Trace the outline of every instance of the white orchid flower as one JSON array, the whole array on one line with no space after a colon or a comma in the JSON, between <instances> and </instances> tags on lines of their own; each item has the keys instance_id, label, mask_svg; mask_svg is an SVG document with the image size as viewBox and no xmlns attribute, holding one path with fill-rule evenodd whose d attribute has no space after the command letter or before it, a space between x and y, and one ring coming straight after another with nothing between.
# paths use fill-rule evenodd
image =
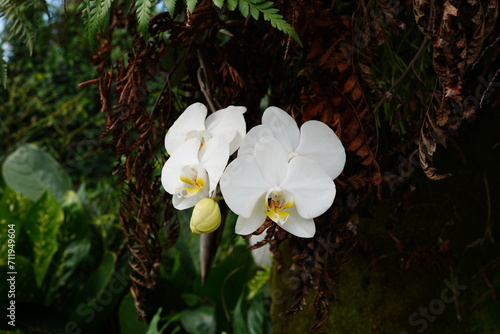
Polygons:
<instances>
[{"instance_id":1,"label":"white orchid flower","mask_svg":"<svg viewBox=\"0 0 500 334\"><path fill-rule=\"evenodd\" d=\"M322 214L332 205L336 193L335 184L326 171L311 159L301 156L289 160L289 154L276 138L268 136L260 139L255 145L253 154L241 155L228 165L220 181L221 190L226 203L232 211L239 215L236 224L236 233L244 235L250 234L259 228L263 223L267 216L285 230L299 237L309 238L314 236L316 228L313 219Z\"/></svg>"},{"instance_id":2,"label":"white orchid flower","mask_svg":"<svg viewBox=\"0 0 500 334\"><path fill-rule=\"evenodd\" d=\"M207 107L201 103L194 103L187 108L174 123L168 131L165 137L165 147L168 153L172 155L182 146L185 141L194 138L198 138L201 143L201 147L207 143L211 138L223 136L229 144L229 155L235 152L238 148L246 132L246 125L243 114L247 109L244 107L230 106L224 109L219 110L207 117Z\"/></svg>"},{"instance_id":3,"label":"white orchid flower","mask_svg":"<svg viewBox=\"0 0 500 334\"><path fill-rule=\"evenodd\" d=\"M162 184L166 191L173 195L173 206L177 209L182 210L195 206L202 199L211 196L215 190L228 161L229 155L229 144L224 136L213 137L203 145L199 137L195 137L183 142L173 155L172 154L163 167L161 178Z\"/></svg>"},{"instance_id":4,"label":"white orchid flower","mask_svg":"<svg viewBox=\"0 0 500 334\"><path fill-rule=\"evenodd\" d=\"M299 156L310 158L322 167L327 173L331 179L335 179L342 171L344 167L346 159L345 150L340 140L330 128L325 124L319 121L311 121L305 122L299 130L295 121L291 116L281 109L276 107L269 107L264 112L262 118L262 124L251 129L245 137L238 152L238 156L252 154L255 146L259 139L267 136L271 136L277 139L285 149L289 160Z\"/></svg>"}]
</instances>

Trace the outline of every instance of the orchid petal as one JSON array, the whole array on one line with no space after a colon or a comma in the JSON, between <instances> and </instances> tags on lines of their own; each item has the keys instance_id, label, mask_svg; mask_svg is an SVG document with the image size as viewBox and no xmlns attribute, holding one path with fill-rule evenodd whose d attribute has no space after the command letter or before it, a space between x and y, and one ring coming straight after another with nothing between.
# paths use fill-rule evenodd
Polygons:
<instances>
[{"instance_id":1,"label":"orchid petal","mask_svg":"<svg viewBox=\"0 0 500 334\"><path fill-rule=\"evenodd\" d=\"M221 135L226 137L229 143L230 148L229 153L230 154L234 153L238 148L246 132L246 124L243 115L246 111L246 107L229 106L227 108L219 110L208 116L205 123L207 129L211 134L213 136L219 136Z\"/></svg>"},{"instance_id":2,"label":"orchid petal","mask_svg":"<svg viewBox=\"0 0 500 334\"><path fill-rule=\"evenodd\" d=\"M178 188L182 187L183 183L180 179L181 170L184 166L191 165L199 165L198 152L200 144L200 140L197 138L193 138L183 143L179 148L177 152L168 159L162 169L161 182L166 191L171 194L175 194Z\"/></svg>"},{"instance_id":3,"label":"orchid petal","mask_svg":"<svg viewBox=\"0 0 500 334\"><path fill-rule=\"evenodd\" d=\"M227 167L221 178L220 183L221 191L228 206L233 212L246 218L250 217L259 198L266 194L271 185L263 176L254 157L249 155L236 158Z\"/></svg>"},{"instance_id":4,"label":"orchid petal","mask_svg":"<svg viewBox=\"0 0 500 334\"><path fill-rule=\"evenodd\" d=\"M174 195L172 199L172 203L174 207L178 210L183 210L195 206L201 199L206 198L207 198L209 194L208 192L208 188L206 187L203 189L195 195L191 197L181 197Z\"/></svg>"},{"instance_id":5,"label":"orchid petal","mask_svg":"<svg viewBox=\"0 0 500 334\"><path fill-rule=\"evenodd\" d=\"M299 215L296 209L292 208L289 216L284 224L279 226L288 232L298 237L305 238L309 238L313 237L316 231L316 227L313 218L304 218Z\"/></svg>"},{"instance_id":6,"label":"orchid petal","mask_svg":"<svg viewBox=\"0 0 500 334\"><path fill-rule=\"evenodd\" d=\"M326 171L330 178L335 179L342 171L344 167L346 159L345 150L340 140L330 128L324 123L317 121L308 121L301 126L301 140L295 152L299 155L312 159L316 162Z\"/></svg>"},{"instance_id":7,"label":"orchid petal","mask_svg":"<svg viewBox=\"0 0 500 334\"><path fill-rule=\"evenodd\" d=\"M215 189L227 164L229 157L229 146L227 140L224 136L218 136L216 137L212 137L202 148L199 153L201 164L203 165L209 176L209 193L212 193Z\"/></svg>"},{"instance_id":8,"label":"orchid petal","mask_svg":"<svg viewBox=\"0 0 500 334\"><path fill-rule=\"evenodd\" d=\"M240 215L237 220L235 228L235 233L242 235L247 235L252 233L258 229L264 223L266 219L266 215L264 212L264 196L261 196L256 202L252 211L248 218L246 218Z\"/></svg>"},{"instance_id":9,"label":"orchid petal","mask_svg":"<svg viewBox=\"0 0 500 334\"><path fill-rule=\"evenodd\" d=\"M241 143L240 147L238 151L238 156L247 155L253 155L255 146L258 141L264 137L269 136L274 137L273 132L267 127L263 125L257 125L248 131L248 132L243 139Z\"/></svg>"},{"instance_id":10,"label":"orchid petal","mask_svg":"<svg viewBox=\"0 0 500 334\"><path fill-rule=\"evenodd\" d=\"M284 190L288 191L294 196L295 206L299 214L304 218L314 218L324 213L333 203L335 197L336 191L334 182L320 166L309 158L299 156L289 161L288 172L286 178L280 186Z\"/></svg>"},{"instance_id":11,"label":"orchid petal","mask_svg":"<svg viewBox=\"0 0 500 334\"><path fill-rule=\"evenodd\" d=\"M187 134L191 131L196 130L201 131L205 130L205 118L207 113L207 109L202 103L194 103L187 108L179 117L170 128L166 134L165 139L165 147L168 153L172 155L179 149L186 139Z\"/></svg>"},{"instance_id":12,"label":"orchid petal","mask_svg":"<svg viewBox=\"0 0 500 334\"><path fill-rule=\"evenodd\" d=\"M279 108L275 107L268 107L264 112L262 118L262 124L267 127L273 132L273 136L278 139L288 153L295 151L299 143L300 139L300 132L296 122L290 115L283 110Z\"/></svg>"},{"instance_id":13,"label":"orchid petal","mask_svg":"<svg viewBox=\"0 0 500 334\"><path fill-rule=\"evenodd\" d=\"M254 150L254 155L257 162L264 177L268 182L274 186L279 185L285 178L288 165L288 155L287 153L279 141L273 137L268 136L260 139L256 144Z\"/></svg>"}]
</instances>

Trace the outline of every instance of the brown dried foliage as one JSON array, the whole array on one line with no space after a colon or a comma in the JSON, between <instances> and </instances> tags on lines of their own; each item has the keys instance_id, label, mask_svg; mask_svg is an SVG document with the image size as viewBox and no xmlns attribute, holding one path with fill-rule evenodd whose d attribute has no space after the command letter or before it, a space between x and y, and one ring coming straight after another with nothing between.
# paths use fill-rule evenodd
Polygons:
<instances>
[{"instance_id":1,"label":"brown dried foliage","mask_svg":"<svg viewBox=\"0 0 500 334\"><path fill-rule=\"evenodd\" d=\"M336 275L357 242L357 218L368 214L371 204L379 199L382 179L378 158L379 135L372 104L374 94L384 94L377 85L373 70L376 51L385 41L389 32L396 34L405 28L405 20L411 19L403 2L378 1L384 24L361 2L355 16L338 15L332 5L316 1L275 1L288 22L292 22L304 44L303 50L288 38L262 21L244 20L237 14L234 19L223 21L210 1L205 0L182 22L173 22L165 12L151 19L150 35L154 37L168 31L169 41L155 40L146 44L140 36L136 36L126 64L122 61L112 66L107 62L111 49L111 41L103 41L100 52L101 66L99 85L103 109L108 115L108 133L112 135L118 162L116 172L122 187L120 222L130 241L133 294L142 316L148 316L147 294L154 288L161 252L158 231L170 222L171 212L168 206L164 216L158 217L167 201L157 176L153 175L155 160L163 150L163 133L182 110L175 110L170 84L167 79L152 111L144 109L144 101L148 95L147 82L161 77L160 61L166 47L175 49L176 60L172 68L165 69L171 76L182 62L183 78L178 85L186 94L181 98L184 105L203 100L198 75L201 67L206 92L216 105L245 105L248 110L245 115L249 129L260 122L259 102L269 93L270 104L288 110L299 124L311 119L322 120L335 131L346 148L347 162L344 171L336 181L337 195L333 207L316 220L317 233L314 239L302 239L292 236L274 224L264 225L257 233L268 227L266 238L258 247L269 241L278 261L283 257L278 248L284 240L289 240L293 259L291 270L294 275L292 289L294 301L284 316L291 316L306 304L306 296L311 294L317 322L314 331L322 331L327 320L330 302L336 299ZM415 0L413 6L416 20L423 33L432 41L434 66L441 81L443 94L436 115L431 109L421 124L419 157L428 177L441 179L432 164L437 144L445 144L458 103L461 107L465 72L478 57L483 44L496 18L496 2L488 0L462 2L460 6L454 1L439 2ZM166 248L175 243L179 230L175 223L170 223ZM115 12L114 24L128 24L132 19ZM233 36L222 44L219 38L222 28ZM358 17L367 17L371 24L359 24ZM117 101L116 105L107 107L114 96ZM418 130L415 136L409 141L418 142Z\"/></svg>"},{"instance_id":2,"label":"brown dried foliage","mask_svg":"<svg viewBox=\"0 0 500 334\"><path fill-rule=\"evenodd\" d=\"M131 275L131 290L140 318L148 318L156 309L149 301L148 296L155 286L163 246L173 246L178 235L178 226L172 223L168 230L169 239L166 245L160 245L159 230L169 223L171 212L170 208L165 209L166 197L158 177L155 173L155 164L162 146L163 132L168 116L167 105L161 104L151 112L144 108L145 101L149 94L147 83L157 79L160 74L160 58L165 47L161 41L146 43L140 35L134 39L126 64L123 58L110 65L110 61L113 39L101 40L99 56L95 61L99 63L100 76L98 81L102 110L107 116L107 128L105 134L111 136L110 144L114 149L117 161L114 173L121 188L119 222L129 242ZM113 36L114 28L133 27L135 18L118 10L113 12L109 36ZM168 102L168 96L162 95L162 102ZM110 100L116 104L110 106Z\"/></svg>"},{"instance_id":3,"label":"brown dried foliage","mask_svg":"<svg viewBox=\"0 0 500 334\"><path fill-rule=\"evenodd\" d=\"M442 85L440 103L434 118L426 117L420 137L419 151L423 170L430 179L439 180L449 176L445 174L439 174L433 166L433 155L436 150L436 142L434 134L438 134L442 145L446 140L446 136L450 133L455 133L464 117L471 118L474 113L472 106L464 104L464 88L466 72L476 63L487 38L495 26L498 12L498 2L494 0L473 0L463 1L451 0L441 1L413 0L414 13L417 24L426 37L432 42L432 55L434 68Z\"/></svg>"}]
</instances>

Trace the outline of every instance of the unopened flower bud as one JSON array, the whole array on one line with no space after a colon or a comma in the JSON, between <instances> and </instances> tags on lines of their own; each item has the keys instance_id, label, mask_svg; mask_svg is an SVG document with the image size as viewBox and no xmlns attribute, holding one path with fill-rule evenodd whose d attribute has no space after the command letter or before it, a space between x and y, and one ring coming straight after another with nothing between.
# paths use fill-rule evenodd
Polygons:
<instances>
[{"instance_id":1,"label":"unopened flower bud","mask_svg":"<svg viewBox=\"0 0 500 334\"><path fill-rule=\"evenodd\" d=\"M216 230L220 226L221 222L221 215L219 205L211 198L204 198L197 203L193 210L190 222L190 226L192 233L199 234L210 233Z\"/></svg>"}]
</instances>

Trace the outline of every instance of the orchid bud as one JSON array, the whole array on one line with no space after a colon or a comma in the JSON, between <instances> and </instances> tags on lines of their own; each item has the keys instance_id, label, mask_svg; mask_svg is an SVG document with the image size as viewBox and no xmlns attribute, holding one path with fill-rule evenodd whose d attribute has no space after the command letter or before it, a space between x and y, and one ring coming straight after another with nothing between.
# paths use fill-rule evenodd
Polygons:
<instances>
[{"instance_id":1,"label":"orchid bud","mask_svg":"<svg viewBox=\"0 0 500 334\"><path fill-rule=\"evenodd\" d=\"M219 205L211 198L204 198L197 203L193 210L190 222L190 226L192 233L199 234L210 233L216 230L220 226L221 222L221 215Z\"/></svg>"}]
</instances>

